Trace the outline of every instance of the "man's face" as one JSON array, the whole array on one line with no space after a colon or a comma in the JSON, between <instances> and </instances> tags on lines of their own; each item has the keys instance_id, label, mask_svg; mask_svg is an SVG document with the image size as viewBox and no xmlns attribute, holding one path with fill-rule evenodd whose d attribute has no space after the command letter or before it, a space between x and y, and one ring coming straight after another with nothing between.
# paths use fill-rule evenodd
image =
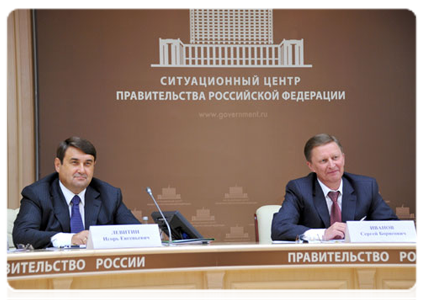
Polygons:
<instances>
[{"instance_id":1,"label":"man's face","mask_svg":"<svg viewBox=\"0 0 423 300\"><path fill-rule=\"evenodd\" d=\"M306 162L311 171L315 172L320 181L328 187L332 189L336 189L339 187L344 171L345 160L345 156L339 147L335 142L333 142L313 148L311 154L311 162Z\"/></svg>"},{"instance_id":2,"label":"man's face","mask_svg":"<svg viewBox=\"0 0 423 300\"><path fill-rule=\"evenodd\" d=\"M94 171L94 164L95 166L94 156L85 153L79 149L74 147L70 147L66 150L62 165L58 158L55 159L55 168L59 175L59 179L65 187L74 193L78 194L86 188L90 183L92 179Z\"/></svg>"}]
</instances>

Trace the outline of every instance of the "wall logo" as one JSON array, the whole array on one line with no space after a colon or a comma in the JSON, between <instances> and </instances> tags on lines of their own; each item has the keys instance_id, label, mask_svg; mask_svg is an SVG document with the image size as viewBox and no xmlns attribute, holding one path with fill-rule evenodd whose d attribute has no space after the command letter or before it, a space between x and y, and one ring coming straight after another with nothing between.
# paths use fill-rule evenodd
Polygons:
<instances>
[{"instance_id":1,"label":"wall logo","mask_svg":"<svg viewBox=\"0 0 423 300\"><path fill-rule=\"evenodd\" d=\"M241 187L237 185L234 186L230 187L229 188L229 193L225 193L224 196L223 201L217 202L215 203L218 205L237 205L242 204L240 205L251 204L257 204L257 202L251 200L246 192L244 192L243 187Z\"/></svg>"},{"instance_id":2,"label":"wall logo","mask_svg":"<svg viewBox=\"0 0 423 300\"><path fill-rule=\"evenodd\" d=\"M157 202L158 202L160 206L170 205L174 206L175 205L179 206L186 205L191 205L191 203L187 202L182 199L181 194L177 193L176 188L172 187L169 184L168 187L166 187L162 188L162 193L157 195ZM155 206L155 204L153 203L148 203L147 205L151 206Z\"/></svg>"},{"instance_id":3,"label":"wall logo","mask_svg":"<svg viewBox=\"0 0 423 300\"><path fill-rule=\"evenodd\" d=\"M284 40L279 44L273 44L273 12L269 9L256 9L252 10L246 9L191 9L190 14L190 44L185 44L179 39L160 39L160 64L151 64L152 67L218 68L311 68L312 65L304 63L304 40Z\"/></svg>"},{"instance_id":4,"label":"wall logo","mask_svg":"<svg viewBox=\"0 0 423 300\"><path fill-rule=\"evenodd\" d=\"M225 234L225 241L233 241L237 242L248 241L250 240L250 237L248 233L244 231L244 227L242 226L237 225L233 227L230 227L230 232Z\"/></svg>"},{"instance_id":5,"label":"wall logo","mask_svg":"<svg viewBox=\"0 0 423 300\"><path fill-rule=\"evenodd\" d=\"M192 216L191 220L194 222L215 222L215 216L211 215L210 209L207 209L203 208L201 209L197 209L196 211L196 215L194 216Z\"/></svg>"}]
</instances>

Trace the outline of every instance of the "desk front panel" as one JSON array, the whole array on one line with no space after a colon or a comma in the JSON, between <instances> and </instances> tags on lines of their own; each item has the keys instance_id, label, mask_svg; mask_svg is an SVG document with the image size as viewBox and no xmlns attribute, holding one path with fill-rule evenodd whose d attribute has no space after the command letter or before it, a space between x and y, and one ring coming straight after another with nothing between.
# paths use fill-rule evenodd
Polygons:
<instances>
[{"instance_id":1,"label":"desk front panel","mask_svg":"<svg viewBox=\"0 0 423 300\"><path fill-rule=\"evenodd\" d=\"M284 288L351 288L411 288L415 282L415 269L416 253L414 244L301 244L273 245L243 244L233 245L183 246L135 249L38 251L22 253L9 253L7 269L9 285L18 289L38 288L48 289L53 288L186 288L229 288L233 289L260 288Z\"/></svg>"}]
</instances>

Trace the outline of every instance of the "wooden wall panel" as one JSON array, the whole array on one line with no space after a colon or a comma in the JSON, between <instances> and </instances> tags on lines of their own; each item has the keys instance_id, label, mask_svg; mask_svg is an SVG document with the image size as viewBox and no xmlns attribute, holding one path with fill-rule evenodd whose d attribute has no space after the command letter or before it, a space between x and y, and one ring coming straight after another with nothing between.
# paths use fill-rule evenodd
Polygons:
<instances>
[{"instance_id":1,"label":"wooden wall panel","mask_svg":"<svg viewBox=\"0 0 423 300\"><path fill-rule=\"evenodd\" d=\"M35 146L34 101L33 66L31 10L16 10L11 12L8 18L8 57L7 76L8 80L7 84L8 118L7 122L8 126L8 137L7 141L8 151L8 200L7 205L10 209L19 207L20 195L21 189L35 180Z\"/></svg>"}]
</instances>

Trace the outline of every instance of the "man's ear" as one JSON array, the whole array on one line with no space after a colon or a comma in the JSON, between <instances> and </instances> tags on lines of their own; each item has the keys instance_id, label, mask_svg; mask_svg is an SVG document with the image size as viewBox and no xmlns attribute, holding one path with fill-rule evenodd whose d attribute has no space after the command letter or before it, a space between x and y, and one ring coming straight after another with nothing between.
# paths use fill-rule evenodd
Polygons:
<instances>
[{"instance_id":1,"label":"man's ear","mask_svg":"<svg viewBox=\"0 0 423 300\"><path fill-rule=\"evenodd\" d=\"M61 163L60 159L56 157L54 161L54 164L56 172L59 172L60 167Z\"/></svg>"},{"instance_id":2,"label":"man's ear","mask_svg":"<svg viewBox=\"0 0 423 300\"><path fill-rule=\"evenodd\" d=\"M312 172L315 172L311 162L307 161L306 163L309 168Z\"/></svg>"}]
</instances>

